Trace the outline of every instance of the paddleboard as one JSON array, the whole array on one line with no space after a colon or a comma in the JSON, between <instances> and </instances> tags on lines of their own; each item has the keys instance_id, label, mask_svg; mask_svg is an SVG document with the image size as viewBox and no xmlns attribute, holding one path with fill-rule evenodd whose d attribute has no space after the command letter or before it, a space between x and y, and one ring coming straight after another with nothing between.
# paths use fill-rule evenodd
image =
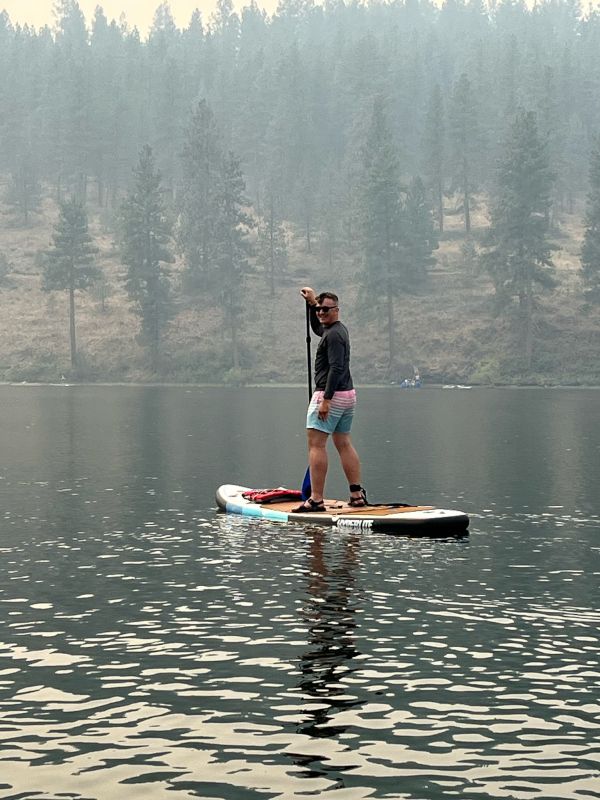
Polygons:
<instances>
[{"instance_id":1,"label":"paddleboard","mask_svg":"<svg viewBox=\"0 0 600 800\"><path fill-rule=\"evenodd\" d=\"M227 484L219 487L216 493L216 502L219 509L224 512L276 522L313 524L333 526L340 529L360 529L407 535L452 535L464 533L469 526L469 517L464 512L427 506L416 506L397 504L380 504L357 508L349 506L346 501L332 500L325 500L326 512L292 513L292 509L298 506L300 501L271 502L267 504L255 502L244 497L244 493L252 491L249 487Z\"/></svg>"}]
</instances>

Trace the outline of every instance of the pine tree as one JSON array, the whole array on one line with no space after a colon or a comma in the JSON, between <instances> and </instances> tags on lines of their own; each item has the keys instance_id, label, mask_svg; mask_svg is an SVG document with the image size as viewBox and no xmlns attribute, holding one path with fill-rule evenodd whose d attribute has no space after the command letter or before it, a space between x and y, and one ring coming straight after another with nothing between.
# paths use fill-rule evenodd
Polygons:
<instances>
[{"instance_id":1,"label":"pine tree","mask_svg":"<svg viewBox=\"0 0 600 800\"><path fill-rule=\"evenodd\" d=\"M363 172L360 209L362 234L361 241L363 268L363 285L365 294L370 300L384 301L387 312L388 344L388 370L393 373L396 347L396 331L394 301L402 292L405 277L401 268L402 254L400 248L402 233L402 212L398 157L393 142L382 99L378 98L374 104L370 125L362 152Z\"/></svg>"},{"instance_id":2,"label":"pine tree","mask_svg":"<svg viewBox=\"0 0 600 800\"><path fill-rule=\"evenodd\" d=\"M222 309L225 321L231 337L231 361L234 374L238 374L241 366L239 342L244 292L244 279L251 270L248 258L253 253L248 234L254 223L244 210L249 203L245 196L245 184L239 160L234 154L230 153L222 160L221 167L220 192L218 199L218 213L215 229L215 240L216 244L209 285L209 289Z\"/></svg>"},{"instance_id":3,"label":"pine tree","mask_svg":"<svg viewBox=\"0 0 600 800\"><path fill-rule=\"evenodd\" d=\"M589 189L585 222L585 231L581 255L582 274L587 298L595 302L600 301L600 138L592 153L590 167Z\"/></svg>"},{"instance_id":4,"label":"pine tree","mask_svg":"<svg viewBox=\"0 0 600 800\"><path fill-rule=\"evenodd\" d=\"M221 188L223 153L220 134L215 122L213 112L203 99L194 112L188 131L182 159L183 181L179 199L180 213L179 217L178 242L184 257L185 267L184 283L187 289L193 292L204 290L207 286L214 263L216 246L216 228Z\"/></svg>"},{"instance_id":5,"label":"pine tree","mask_svg":"<svg viewBox=\"0 0 600 800\"><path fill-rule=\"evenodd\" d=\"M31 214L39 210L41 199L41 187L32 155L28 152L27 156L19 159L16 168L13 172L6 194L6 200L17 212L25 226L29 225Z\"/></svg>"},{"instance_id":6,"label":"pine tree","mask_svg":"<svg viewBox=\"0 0 600 800\"><path fill-rule=\"evenodd\" d=\"M518 298L521 315L526 369L531 363L533 340L533 315L536 287L553 288L555 283L551 253L555 247L548 241L548 222L553 180L544 143L539 136L534 112L519 111L512 126L504 154L500 162L497 180L497 192L491 212L492 223L483 262L493 279L498 297L505 305L514 297Z\"/></svg>"},{"instance_id":7,"label":"pine tree","mask_svg":"<svg viewBox=\"0 0 600 800\"><path fill-rule=\"evenodd\" d=\"M170 248L172 227L165 210L161 194L161 178L156 169L151 148L147 144L141 151L138 164L134 170L134 183L121 209L120 245L123 262L127 267L126 285L127 293L141 321L142 340L149 349L153 366L157 365L162 334L170 313L170 292L168 271L165 265L175 261Z\"/></svg>"},{"instance_id":8,"label":"pine tree","mask_svg":"<svg viewBox=\"0 0 600 800\"><path fill-rule=\"evenodd\" d=\"M435 258L432 252L439 247L437 236L434 229L433 217L423 181L419 177L415 177L409 185L405 196L403 214L403 229L402 246L404 253L406 284L408 289L415 288L424 283L427 276L427 269L435 265Z\"/></svg>"},{"instance_id":9,"label":"pine tree","mask_svg":"<svg viewBox=\"0 0 600 800\"><path fill-rule=\"evenodd\" d=\"M232 153L225 155L221 145L222 136L207 103L202 100L193 116L183 156L184 182L180 200L180 216L179 239L186 263L186 285L192 291L202 291L212 297L222 312L231 338L231 367L237 373L241 366L239 338L245 275L251 270L248 259L252 252L247 233L255 224L243 209L250 204L245 195L245 183L238 158Z\"/></svg>"},{"instance_id":10,"label":"pine tree","mask_svg":"<svg viewBox=\"0 0 600 800\"><path fill-rule=\"evenodd\" d=\"M272 201L265 217L258 226L258 263L262 265L264 270L271 297L275 295L275 288L276 278L282 276L287 269L288 261L286 234L281 222L277 217L274 204Z\"/></svg>"},{"instance_id":11,"label":"pine tree","mask_svg":"<svg viewBox=\"0 0 600 800\"><path fill-rule=\"evenodd\" d=\"M68 292L69 300L70 349L72 369L77 369L77 354L75 312L75 290L86 291L100 275L100 271L94 262L94 256L97 250L88 231L87 213L83 204L75 198L61 202L59 217L52 236L52 246L46 253L42 287L46 291L60 290Z\"/></svg>"},{"instance_id":12,"label":"pine tree","mask_svg":"<svg viewBox=\"0 0 600 800\"><path fill-rule=\"evenodd\" d=\"M443 99L440 87L436 82L431 98L426 118L424 142L425 150L425 159L428 181L435 201L439 231L444 232L444 190L445 168L445 125Z\"/></svg>"},{"instance_id":13,"label":"pine tree","mask_svg":"<svg viewBox=\"0 0 600 800\"><path fill-rule=\"evenodd\" d=\"M86 199L90 155L91 129L91 113L88 83L90 57L89 48L89 39L84 16L76 0L57 0L54 9L56 19L55 44L56 52L59 57L57 63L57 74L53 76L56 83L54 103L56 101L55 116L57 141L58 191L59 200L65 181L81 198Z\"/></svg>"},{"instance_id":14,"label":"pine tree","mask_svg":"<svg viewBox=\"0 0 600 800\"><path fill-rule=\"evenodd\" d=\"M125 45L123 33L114 22L110 24L101 8L97 6L92 25L89 49L89 87L90 120L88 149L89 155L88 172L97 185L97 205L102 206L110 204L116 207L118 186L128 184L130 172L139 147L135 126L138 120L141 93L129 91L129 85L134 79L130 73L136 69L125 61Z\"/></svg>"},{"instance_id":15,"label":"pine tree","mask_svg":"<svg viewBox=\"0 0 600 800\"><path fill-rule=\"evenodd\" d=\"M149 99L150 103L150 112L149 119L155 159L160 168L165 187L172 188L177 174L177 164L181 148L181 124L182 112L188 107L182 103L182 89L183 85L179 55L182 44L181 35L175 24L168 1L164 2L157 7L148 38L148 60L149 82L152 87Z\"/></svg>"},{"instance_id":16,"label":"pine tree","mask_svg":"<svg viewBox=\"0 0 600 800\"><path fill-rule=\"evenodd\" d=\"M467 75L463 73L455 86L451 101L450 116L450 133L452 141L452 153L454 188L462 193L465 230L467 234L471 232L471 205L476 175L478 170L478 159L480 152L480 134L471 84Z\"/></svg>"}]
</instances>

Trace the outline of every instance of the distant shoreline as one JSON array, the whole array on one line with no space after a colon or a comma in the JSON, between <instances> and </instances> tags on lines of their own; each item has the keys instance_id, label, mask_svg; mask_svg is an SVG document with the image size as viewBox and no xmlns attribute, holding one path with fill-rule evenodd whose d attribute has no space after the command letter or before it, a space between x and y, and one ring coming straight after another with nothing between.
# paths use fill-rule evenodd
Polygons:
<instances>
[{"instance_id":1,"label":"distant shoreline","mask_svg":"<svg viewBox=\"0 0 600 800\"><path fill-rule=\"evenodd\" d=\"M306 385L301 383L253 383L237 386L214 383L148 382L118 382L104 381L92 382L86 381L78 382L74 381L56 382L16 382L0 381L0 387L14 387L33 388L50 387L59 388L120 387L143 388L147 387L221 389L228 389L238 391L250 389L306 389ZM402 388L397 384L362 384L357 389L375 389L398 390L404 393L414 394L426 390L454 390L461 391L477 389L500 389L521 390L525 389L600 390L600 385L592 384L433 384L423 385L419 388Z\"/></svg>"}]
</instances>

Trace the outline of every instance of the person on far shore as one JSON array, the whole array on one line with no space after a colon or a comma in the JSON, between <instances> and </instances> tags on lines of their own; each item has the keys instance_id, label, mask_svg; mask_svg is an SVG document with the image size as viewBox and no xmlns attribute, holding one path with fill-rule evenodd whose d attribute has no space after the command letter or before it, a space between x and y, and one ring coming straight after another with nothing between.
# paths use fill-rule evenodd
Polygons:
<instances>
[{"instance_id":1,"label":"person on far shore","mask_svg":"<svg viewBox=\"0 0 600 800\"><path fill-rule=\"evenodd\" d=\"M339 319L339 300L336 294L327 291L317 295L311 287L304 287L299 291L310 308L310 325L315 334L321 337L315 359L315 391L308 406L306 426L308 442L311 496L296 508L293 513L324 512L324 490L328 467L327 443L330 435L340 457L342 467L349 484L350 495L349 506L362 507L367 505L366 493L361 484L361 469L359 457L351 441L350 434L356 402L356 396L350 371L350 342L347 328Z\"/></svg>"}]
</instances>

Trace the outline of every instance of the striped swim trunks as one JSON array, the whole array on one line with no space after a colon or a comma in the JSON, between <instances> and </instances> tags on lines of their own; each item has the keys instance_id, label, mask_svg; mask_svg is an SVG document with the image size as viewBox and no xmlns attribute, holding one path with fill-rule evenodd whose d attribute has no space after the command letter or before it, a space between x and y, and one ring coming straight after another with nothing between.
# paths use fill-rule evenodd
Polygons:
<instances>
[{"instance_id":1,"label":"striped swim trunks","mask_svg":"<svg viewBox=\"0 0 600 800\"><path fill-rule=\"evenodd\" d=\"M326 420L319 419L318 414L319 405L324 395L322 390L315 391L308 406L306 427L318 430L328 434L339 433L349 433L351 429L356 401L356 391L352 390L335 392L330 402L330 410Z\"/></svg>"}]
</instances>

